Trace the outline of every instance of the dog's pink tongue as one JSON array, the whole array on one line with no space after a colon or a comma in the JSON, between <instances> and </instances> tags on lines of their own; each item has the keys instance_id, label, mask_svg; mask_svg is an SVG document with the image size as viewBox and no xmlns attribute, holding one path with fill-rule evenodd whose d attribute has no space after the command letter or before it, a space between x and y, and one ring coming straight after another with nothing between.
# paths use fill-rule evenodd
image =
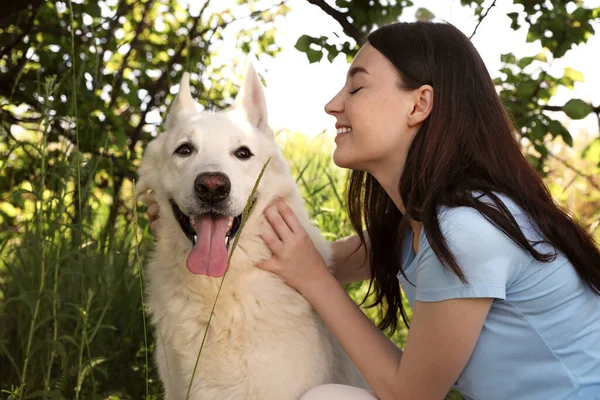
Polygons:
<instances>
[{"instance_id":1,"label":"dog's pink tongue","mask_svg":"<svg viewBox=\"0 0 600 400\"><path fill-rule=\"evenodd\" d=\"M225 239L229 221L228 217L205 215L196 217L195 226L196 235L197 235L196 243L188 256L186 264L191 273L207 275L213 277L220 277L224 275L227 265L227 250L225 246Z\"/></svg>"}]
</instances>

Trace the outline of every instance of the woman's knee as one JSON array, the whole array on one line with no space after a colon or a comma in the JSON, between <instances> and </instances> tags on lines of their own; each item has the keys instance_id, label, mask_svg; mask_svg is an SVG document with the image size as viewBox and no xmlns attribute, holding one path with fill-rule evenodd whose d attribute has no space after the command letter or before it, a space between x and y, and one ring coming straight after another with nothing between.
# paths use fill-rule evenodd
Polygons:
<instances>
[{"instance_id":1,"label":"woman's knee","mask_svg":"<svg viewBox=\"0 0 600 400\"><path fill-rule=\"evenodd\" d=\"M355 387L336 384L324 384L311 389L302 396L299 400L377 400L377 397L371 392L367 390Z\"/></svg>"}]
</instances>

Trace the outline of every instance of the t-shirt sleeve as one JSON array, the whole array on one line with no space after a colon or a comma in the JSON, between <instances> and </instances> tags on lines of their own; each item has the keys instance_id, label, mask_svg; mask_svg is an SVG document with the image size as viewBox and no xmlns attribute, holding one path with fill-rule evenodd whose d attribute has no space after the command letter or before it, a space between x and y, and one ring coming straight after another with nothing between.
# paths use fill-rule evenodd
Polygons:
<instances>
[{"instance_id":1,"label":"t-shirt sleeve","mask_svg":"<svg viewBox=\"0 0 600 400\"><path fill-rule=\"evenodd\" d=\"M439 215L441 232L445 237L450 250L454 255L467 280L465 285L452 270L444 268L426 239L425 235L421 236L420 247L417 257L416 286L416 301L433 302L456 298L491 298L506 299L506 288L513 275L519 270L526 257L526 253L516 244L475 209L467 207L445 208Z\"/></svg>"}]
</instances>

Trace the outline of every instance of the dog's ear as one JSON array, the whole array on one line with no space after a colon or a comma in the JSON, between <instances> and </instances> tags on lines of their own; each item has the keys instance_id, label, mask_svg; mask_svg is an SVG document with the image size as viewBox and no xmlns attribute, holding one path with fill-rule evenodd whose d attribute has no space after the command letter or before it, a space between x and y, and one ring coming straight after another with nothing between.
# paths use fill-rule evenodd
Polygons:
<instances>
[{"instance_id":1,"label":"dog's ear","mask_svg":"<svg viewBox=\"0 0 600 400\"><path fill-rule=\"evenodd\" d=\"M258 74L255 69L253 63L249 61L241 89L234 102L233 108L239 110L245 114L249 122L258 129L263 129L268 127L267 116L267 107L263 87Z\"/></svg>"},{"instance_id":2,"label":"dog's ear","mask_svg":"<svg viewBox=\"0 0 600 400\"><path fill-rule=\"evenodd\" d=\"M183 115L196 111L195 103L191 95L189 83L189 73L184 72L181 79L179 91L171 106L165 123L165 127L167 130L172 128Z\"/></svg>"},{"instance_id":3,"label":"dog's ear","mask_svg":"<svg viewBox=\"0 0 600 400\"><path fill-rule=\"evenodd\" d=\"M159 135L156 139L152 140L146 147L143 157L137 172L139 177L138 181L136 183L136 194L144 202L148 191L156 188L158 184L156 181L158 175L158 171L163 167L162 162L161 151L165 136Z\"/></svg>"}]
</instances>

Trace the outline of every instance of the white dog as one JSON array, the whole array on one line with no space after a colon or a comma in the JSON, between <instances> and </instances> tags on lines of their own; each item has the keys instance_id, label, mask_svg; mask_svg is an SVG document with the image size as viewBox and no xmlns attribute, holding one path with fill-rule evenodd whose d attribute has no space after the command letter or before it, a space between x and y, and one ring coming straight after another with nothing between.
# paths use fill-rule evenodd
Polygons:
<instances>
[{"instance_id":1,"label":"white dog","mask_svg":"<svg viewBox=\"0 0 600 400\"><path fill-rule=\"evenodd\" d=\"M250 63L241 91L231 109L216 113L197 113L189 88L189 75L184 73L179 92L167 117L165 131L149 144L139 169L138 193L153 191L161 211L156 247L147 268L148 286L148 311L155 329L156 349L155 356L167 399L184 400L217 291L227 268L227 260L236 234L240 236L218 299L190 392L190 399L219 399L294 400L313 387L327 383L339 383L364 387L366 383L336 340L304 298L274 275L254 266L272 254L258 236L261 222L265 221L263 211L274 199L280 198L292 208L325 260L331 259L330 246L311 223L302 199L268 125L265 99L258 75ZM269 157L270 161L253 200L253 206L243 231L238 232L242 212L262 168Z\"/></svg>"}]
</instances>

